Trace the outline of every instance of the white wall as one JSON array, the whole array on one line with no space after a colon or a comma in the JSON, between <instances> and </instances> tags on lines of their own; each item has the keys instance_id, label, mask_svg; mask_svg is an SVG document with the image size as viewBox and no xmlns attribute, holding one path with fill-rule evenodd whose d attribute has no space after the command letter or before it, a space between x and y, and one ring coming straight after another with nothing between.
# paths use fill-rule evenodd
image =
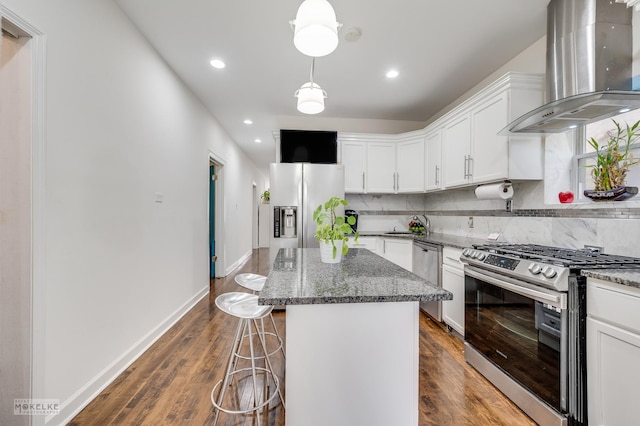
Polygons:
<instances>
[{"instance_id":1,"label":"white wall","mask_svg":"<svg viewBox=\"0 0 640 426\"><path fill-rule=\"evenodd\" d=\"M257 183L260 193L265 179L214 119L148 44L112 1L36 0L4 0L4 6L46 35L46 104L44 180L45 278L34 298L45 307L42 324L35 324L43 349L36 356L36 371L44 371L43 389L35 389L34 397L60 399L63 409L50 423L59 424L76 411L186 309L208 291L208 158L211 153L223 162L227 198L224 215L225 244L222 248L226 265L234 264L251 250L251 214L252 181ZM155 203L156 193L163 193L163 203Z\"/></svg>"},{"instance_id":2,"label":"white wall","mask_svg":"<svg viewBox=\"0 0 640 426\"><path fill-rule=\"evenodd\" d=\"M545 35L529 47L475 85L475 86L432 117L428 118L427 124L430 124L475 94L500 77L508 72L519 72L545 74L546 70L546 37Z\"/></svg>"}]
</instances>

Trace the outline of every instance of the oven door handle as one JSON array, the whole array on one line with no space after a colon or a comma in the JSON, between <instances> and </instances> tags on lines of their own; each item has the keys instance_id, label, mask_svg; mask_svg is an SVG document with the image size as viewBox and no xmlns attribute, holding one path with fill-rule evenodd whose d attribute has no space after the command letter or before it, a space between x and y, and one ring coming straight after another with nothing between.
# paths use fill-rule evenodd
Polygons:
<instances>
[{"instance_id":1,"label":"oven door handle","mask_svg":"<svg viewBox=\"0 0 640 426\"><path fill-rule=\"evenodd\" d=\"M565 310L567 306L566 294L552 291L547 291L543 289L534 289L524 285L519 281L506 276L494 276L491 273L481 272L469 265L465 265L464 272L467 275L521 295Z\"/></svg>"}]
</instances>

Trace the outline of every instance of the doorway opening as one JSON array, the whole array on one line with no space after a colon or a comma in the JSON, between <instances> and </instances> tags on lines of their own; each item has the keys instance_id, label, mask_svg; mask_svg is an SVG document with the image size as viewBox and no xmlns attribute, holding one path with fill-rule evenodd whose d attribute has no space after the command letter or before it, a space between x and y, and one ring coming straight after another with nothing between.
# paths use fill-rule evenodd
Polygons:
<instances>
[{"instance_id":1,"label":"doorway opening","mask_svg":"<svg viewBox=\"0 0 640 426\"><path fill-rule=\"evenodd\" d=\"M210 278L215 278L216 276L215 266L217 258L216 256L215 237L215 221L216 213L215 215L216 196L216 181L217 177L216 172L216 164L210 159L209 170L209 174L210 178L209 183L209 247L210 269Z\"/></svg>"},{"instance_id":2,"label":"doorway opening","mask_svg":"<svg viewBox=\"0 0 640 426\"><path fill-rule=\"evenodd\" d=\"M35 353L42 348L40 329L33 324L42 324L41 313L34 304L35 281L39 276L34 264L39 263L42 245L36 249L35 240L41 236L40 222L35 220L36 216L41 220L41 196L42 150L41 116L38 112L43 98L40 76L43 71L44 54L41 34L0 4L0 94L0 153L0 245L0 333L3 343L0 350L0 400L12 402L16 399L31 398L41 390L40 381L36 380ZM0 409L0 424L29 425L29 416L15 416L12 404L4 404Z\"/></svg>"},{"instance_id":3,"label":"doorway opening","mask_svg":"<svg viewBox=\"0 0 640 426\"><path fill-rule=\"evenodd\" d=\"M224 261L224 239L225 235L224 228L224 162L212 153L209 154L209 203L208 207L209 233L209 249L210 279L226 276Z\"/></svg>"}]
</instances>

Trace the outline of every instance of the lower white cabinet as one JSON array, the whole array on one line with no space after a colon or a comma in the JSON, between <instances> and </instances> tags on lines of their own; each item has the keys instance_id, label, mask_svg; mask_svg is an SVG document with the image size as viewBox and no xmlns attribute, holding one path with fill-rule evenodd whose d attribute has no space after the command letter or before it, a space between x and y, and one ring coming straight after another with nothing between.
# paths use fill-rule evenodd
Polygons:
<instances>
[{"instance_id":1,"label":"lower white cabinet","mask_svg":"<svg viewBox=\"0 0 640 426\"><path fill-rule=\"evenodd\" d=\"M369 237L359 237L357 244L354 237L348 237L348 244L350 248L365 248L406 269L411 272L413 265L413 239Z\"/></svg>"},{"instance_id":2,"label":"lower white cabinet","mask_svg":"<svg viewBox=\"0 0 640 426\"><path fill-rule=\"evenodd\" d=\"M413 262L412 264L413 248L413 240L401 239L394 238L396 239L383 239L383 254L379 253L388 260L410 271L412 270Z\"/></svg>"},{"instance_id":3,"label":"lower white cabinet","mask_svg":"<svg viewBox=\"0 0 640 426\"><path fill-rule=\"evenodd\" d=\"M381 247L381 239L376 237L359 237L357 243L354 241L356 237L348 237L349 240L348 243L349 248L361 248L368 249L373 252L379 254Z\"/></svg>"},{"instance_id":4,"label":"lower white cabinet","mask_svg":"<svg viewBox=\"0 0 640 426\"><path fill-rule=\"evenodd\" d=\"M587 349L588 411L589 423L595 425L626 425L637 424L640 417L640 367L640 289L589 278L587 286Z\"/></svg>"},{"instance_id":5,"label":"lower white cabinet","mask_svg":"<svg viewBox=\"0 0 640 426\"><path fill-rule=\"evenodd\" d=\"M444 246L443 251L442 282L443 289L450 291L453 295L453 300L444 300L442 303L443 322L452 328L462 336L464 336L464 301L465 303L464 272L463 265L459 259L463 250Z\"/></svg>"}]
</instances>

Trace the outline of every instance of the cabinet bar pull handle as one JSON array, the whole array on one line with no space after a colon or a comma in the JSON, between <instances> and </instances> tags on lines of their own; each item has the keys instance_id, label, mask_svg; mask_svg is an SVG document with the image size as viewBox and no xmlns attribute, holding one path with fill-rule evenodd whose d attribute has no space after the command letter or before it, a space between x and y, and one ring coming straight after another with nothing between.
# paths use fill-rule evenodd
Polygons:
<instances>
[{"instance_id":1,"label":"cabinet bar pull handle","mask_svg":"<svg viewBox=\"0 0 640 426\"><path fill-rule=\"evenodd\" d=\"M400 191L399 190L399 173L396 173L396 192Z\"/></svg>"},{"instance_id":2,"label":"cabinet bar pull handle","mask_svg":"<svg viewBox=\"0 0 640 426\"><path fill-rule=\"evenodd\" d=\"M364 193L365 187L365 172L362 172L362 189Z\"/></svg>"},{"instance_id":3,"label":"cabinet bar pull handle","mask_svg":"<svg viewBox=\"0 0 640 426\"><path fill-rule=\"evenodd\" d=\"M436 164L435 169L435 185L439 185L439 168Z\"/></svg>"},{"instance_id":4,"label":"cabinet bar pull handle","mask_svg":"<svg viewBox=\"0 0 640 426\"><path fill-rule=\"evenodd\" d=\"M471 180L473 173L473 159L471 155L470 154L468 158L468 162L469 166L468 165L469 172L468 170L469 176L468 176Z\"/></svg>"}]
</instances>

